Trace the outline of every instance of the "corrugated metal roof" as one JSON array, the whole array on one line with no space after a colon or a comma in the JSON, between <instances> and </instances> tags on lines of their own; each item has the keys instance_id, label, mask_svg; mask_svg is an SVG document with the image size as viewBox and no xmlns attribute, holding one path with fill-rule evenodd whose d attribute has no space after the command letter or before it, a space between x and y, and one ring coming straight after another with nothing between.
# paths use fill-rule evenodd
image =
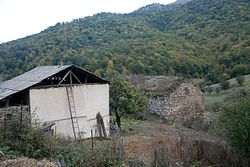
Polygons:
<instances>
[{"instance_id":1,"label":"corrugated metal roof","mask_svg":"<svg viewBox=\"0 0 250 167\"><path fill-rule=\"evenodd\" d=\"M37 67L34 69L25 73L10 80L4 82L0 84L0 100L4 99L4 98L9 96L13 94L28 88L36 84L41 82L43 80L58 73L59 72L72 66L74 65L65 65L63 66L41 66Z\"/></svg>"}]
</instances>

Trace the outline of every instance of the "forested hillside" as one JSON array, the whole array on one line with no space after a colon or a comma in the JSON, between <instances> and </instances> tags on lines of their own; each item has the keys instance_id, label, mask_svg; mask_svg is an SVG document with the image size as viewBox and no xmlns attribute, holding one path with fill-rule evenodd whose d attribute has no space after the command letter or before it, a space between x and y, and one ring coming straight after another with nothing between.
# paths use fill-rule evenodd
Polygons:
<instances>
[{"instance_id":1,"label":"forested hillside","mask_svg":"<svg viewBox=\"0 0 250 167\"><path fill-rule=\"evenodd\" d=\"M8 79L32 68L39 65L56 65L62 62L65 64L74 64L85 68L100 75L110 70L116 70L125 74L129 73L155 75L183 75L189 77L205 77L212 82L216 82L222 78L228 79L237 75L250 73L250 0L194 0L183 4L182 3L166 5L152 4L137 10L129 14L120 14L102 13L89 17L74 20L68 23L59 23L45 30L38 34L6 43L0 44L0 72L2 80Z\"/></svg>"}]
</instances>

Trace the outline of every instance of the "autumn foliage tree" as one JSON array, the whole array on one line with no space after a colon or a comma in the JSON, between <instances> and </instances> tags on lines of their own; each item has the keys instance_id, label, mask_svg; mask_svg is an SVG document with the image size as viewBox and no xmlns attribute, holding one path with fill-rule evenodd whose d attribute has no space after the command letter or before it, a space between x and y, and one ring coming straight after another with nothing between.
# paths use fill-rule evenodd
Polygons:
<instances>
[{"instance_id":1,"label":"autumn foliage tree","mask_svg":"<svg viewBox=\"0 0 250 167\"><path fill-rule=\"evenodd\" d=\"M10 42L0 44L0 80L6 80L32 69L40 65L60 65L61 60L66 64L73 64L84 68L101 76L109 70L115 70L121 73L126 74L163 75L181 75L185 77L196 77L201 78L205 77L207 81L214 83L218 83L221 78L227 79L250 73L248 66L250 61L249 40L250 37L249 32L250 27L249 20L250 11L249 8L249 0L204 0L200 1L196 0L186 4L174 7L171 5L162 6L159 11L158 5L152 4L145 8L139 9L129 14L101 13L88 17L77 19L67 23L59 23L46 29L40 33L21 39Z\"/></svg>"},{"instance_id":2,"label":"autumn foliage tree","mask_svg":"<svg viewBox=\"0 0 250 167\"><path fill-rule=\"evenodd\" d=\"M111 111L115 113L116 119L117 124L119 129L121 129L121 117L127 115L128 117L128 115L132 116L139 112L141 112L147 107L148 101L146 95L144 94L138 89L127 82L122 77L122 76L116 73L116 74L109 75L108 78L110 82L110 103Z\"/></svg>"}]
</instances>

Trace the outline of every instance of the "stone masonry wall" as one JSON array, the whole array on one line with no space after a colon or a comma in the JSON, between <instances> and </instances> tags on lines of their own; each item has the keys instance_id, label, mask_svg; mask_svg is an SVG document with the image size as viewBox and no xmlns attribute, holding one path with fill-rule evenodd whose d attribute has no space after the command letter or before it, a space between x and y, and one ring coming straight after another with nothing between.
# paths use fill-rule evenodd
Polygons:
<instances>
[{"instance_id":1,"label":"stone masonry wall","mask_svg":"<svg viewBox=\"0 0 250 167\"><path fill-rule=\"evenodd\" d=\"M169 110L169 97L165 96L154 96L149 98L149 109L148 111L152 114L156 114L160 116L161 116L165 115L165 112Z\"/></svg>"},{"instance_id":2,"label":"stone masonry wall","mask_svg":"<svg viewBox=\"0 0 250 167\"><path fill-rule=\"evenodd\" d=\"M169 96L159 96L151 97L149 100L150 105L149 110L150 113L155 113L158 115L163 117L168 120L174 120L178 119L185 120L190 120L194 118L202 116L204 113L204 98L203 93L200 89L189 83L182 83L179 87L172 92Z\"/></svg>"},{"instance_id":3,"label":"stone masonry wall","mask_svg":"<svg viewBox=\"0 0 250 167\"><path fill-rule=\"evenodd\" d=\"M1 136L4 132L4 126L6 126L6 124L15 124L19 126L20 126L20 122L22 122L22 125L26 125L31 122L31 116L29 108L29 106L13 106L5 108L0 108L0 134ZM21 120L21 116L22 114L22 118Z\"/></svg>"}]
</instances>

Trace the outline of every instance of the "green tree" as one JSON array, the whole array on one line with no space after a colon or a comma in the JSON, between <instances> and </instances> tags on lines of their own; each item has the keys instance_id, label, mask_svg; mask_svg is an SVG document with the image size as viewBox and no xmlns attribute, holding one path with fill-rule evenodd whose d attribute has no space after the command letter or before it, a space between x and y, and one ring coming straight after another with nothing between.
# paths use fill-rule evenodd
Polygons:
<instances>
[{"instance_id":1,"label":"green tree","mask_svg":"<svg viewBox=\"0 0 250 167\"><path fill-rule=\"evenodd\" d=\"M226 90L229 89L230 85L230 82L225 80L221 80L220 83L220 87L221 85L222 90Z\"/></svg>"},{"instance_id":2,"label":"green tree","mask_svg":"<svg viewBox=\"0 0 250 167\"><path fill-rule=\"evenodd\" d=\"M241 86L242 86L245 80L244 76L237 76L236 79L237 83Z\"/></svg>"},{"instance_id":3,"label":"green tree","mask_svg":"<svg viewBox=\"0 0 250 167\"><path fill-rule=\"evenodd\" d=\"M233 77L239 75L243 75L247 73L247 68L245 64L238 64L237 66L236 64L232 70L232 75Z\"/></svg>"},{"instance_id":4,"label":"green tree","mask_svg":"<svg viewBox=\"0 0 250 167\"><path fill-rule=\"evenodd\" d=\"M213 91L213 87L209 86L206 88L206 90L209 94L210 95Z\"/></svg>"},{"instance_id":5,"label":"green tree","mask_svg":"<svg viewBox=\"0 0 250 167\"><path fill-rule=\"evenodd\" d=\"M206 76L207 83L209 81L213 83L214 83L218 82L218 78L219 78L217 73L213 70L211 70Z\"/></svg>"},{"instance_id":6,"label":"green tree","mask_svg":"<svg viewBox=\"0 0 250 167\"><path fill-rule=\"evenodd\" d=\"M219 86L218 85L215 89L216 94L218 95L221 91L221 87Z\"/></svg>"},{"instance_id":7,"label":"green tree","mask_svg":"<svg viewBox=\"0 0 250 167\"><path fill-rule=\"evenodd\" d=\"M129 14L115 14L107 13L99 14L89 17L73 20L72 22L59 24L50 27L42 32L27 38L0 44L0 73L4 81L39 65L58 65L63 60L65 64L74 64L82 67L94 72L99 69L106 70L114 70L125 73L157 75L173 75L180 74L186 77L206 77L206 81L210 81L217 84L221 78L226 79L250 73L249 66L250 59L249 28L250 30L249 17L250 13L248 0L228 0L226 4L223 0L211 0L209 1L197 1L175 8L164 6L161 11L156 8L150 8L150 10L137 10Z\"/></svg>"},{"instance_id":8,"label":"green tree","mask_svg":"<svg viewBox=\"0 0 250 167\"><path fill-rule=\"evenodd\" d=\"M134 115L137 113L142 111L147 107L148 101L147 97L140 91L138 89L127 82L118 74L109 75L108 78L110 82L111 86L110 89L110 101L111 111L115 112L116 120L119 129L121 129L121 117L127 115Z\"/></svg>"},{"instance_id":9,"label":"green tree","mask_svg":"<svg viewBox=\"0 0 250 167\"><path fill-rule=\"evenodd\" d=\"M222 131L223 133L228 139L230 143L235 150L241 154L245 156L250 156L250 96L245 97L247 98L242 98L237 101L234 103L226 104L226 105L222 107L222 110L219 117L218 126Z\"/></svg>"}]
</instances>

